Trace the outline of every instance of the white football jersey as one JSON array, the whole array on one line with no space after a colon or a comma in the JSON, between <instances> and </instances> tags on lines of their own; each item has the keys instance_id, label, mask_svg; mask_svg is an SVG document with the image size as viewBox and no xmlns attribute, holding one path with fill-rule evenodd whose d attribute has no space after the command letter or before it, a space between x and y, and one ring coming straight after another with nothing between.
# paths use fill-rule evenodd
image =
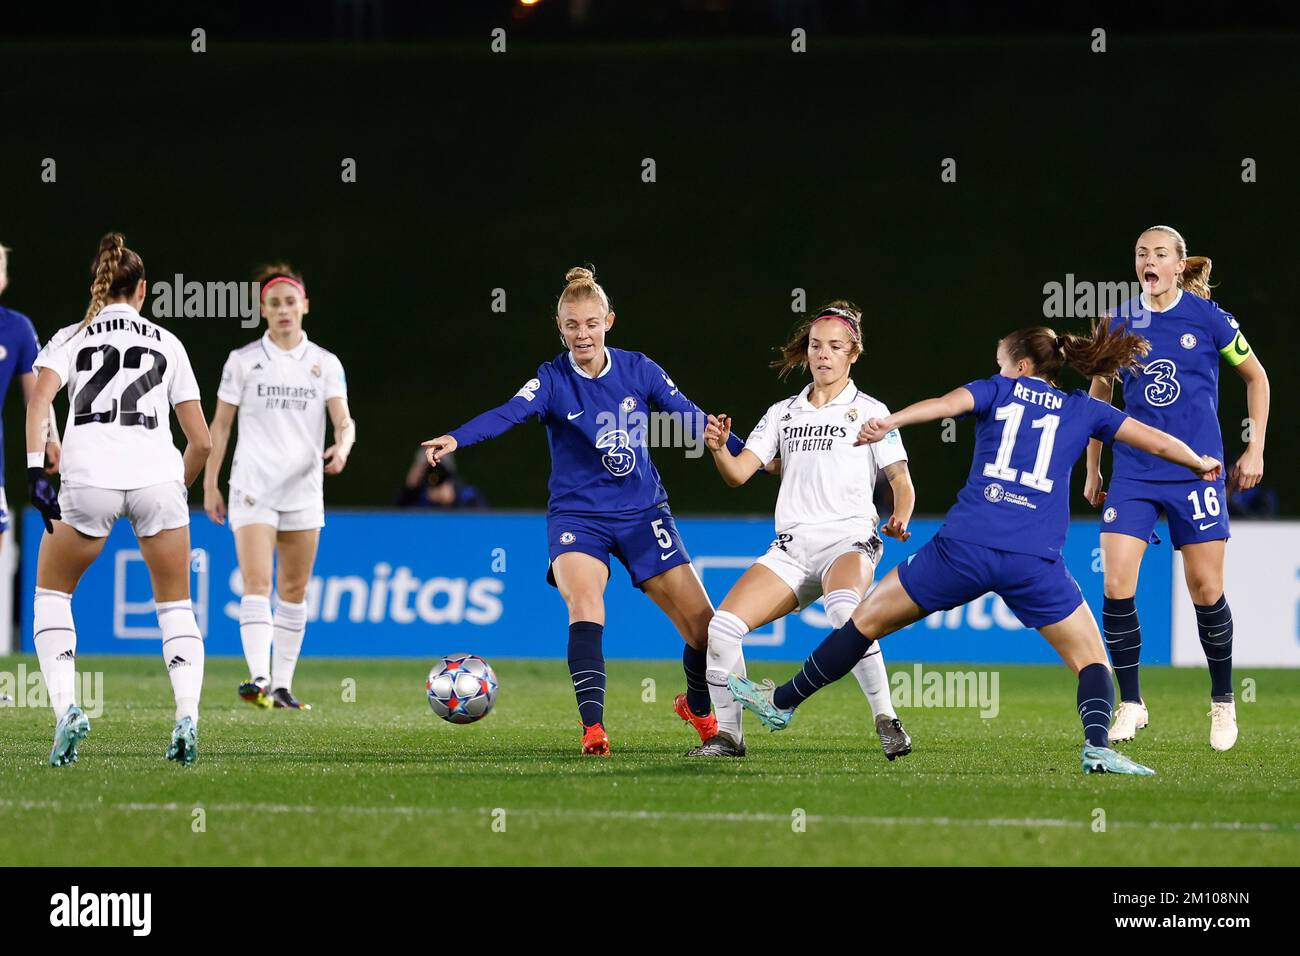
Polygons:
<instances>
[{"instance_id":1,"label":"white football jersey","mask_svg":"<svg viewBox=\"0 0 1300 956\"><path fill-rule=\"evenodd\" d=\"M184 481L183 459L172 438L170 408L184 401L200 401L200 391L184 346L173 333L141 315L125 303L106 305L88 325L70 325L58 331L39 354L32 366L53 370L69 391L69 413L63 429L61 474L63 482L115 490L132 490L170 481Z\"/></svg>"},{"instance_id":2,"label":"white football jersey","mask_svg":"<svg viewBox=\"0 0 1300 956\"><path fill-rule=\"evenodd\" d=\"M748 437L746 447L766 465L779 454L782 460L780 488L774 521L779 534L795 526L864 518L874 523L877 518L873 497L878 470L907 458L900 435L894 429L879 443L853 446L860 428L867 419L885 417L890 413L885 405L862 392L850 381L835 398L820 408L814 408L807 399L811 385L798 394L771 406Z\"/></svg>"},{"instance_id":3,"label":"white football jersey","mask_svg":"<svg viewBox=\"0 0 1300 956\"><path fill-rule=\"evenodd\" d=\"M239 407L237 440L230 480L231 490L276 511L293 511L317 505L323 498L323 462L327 401L336 397L346 398L345 374L336 355L309 341L305 333L297 346L287 352L276 345L266 333L261 339L231 352L223 370L217 398Z\"/></svg>"}]
</instances>

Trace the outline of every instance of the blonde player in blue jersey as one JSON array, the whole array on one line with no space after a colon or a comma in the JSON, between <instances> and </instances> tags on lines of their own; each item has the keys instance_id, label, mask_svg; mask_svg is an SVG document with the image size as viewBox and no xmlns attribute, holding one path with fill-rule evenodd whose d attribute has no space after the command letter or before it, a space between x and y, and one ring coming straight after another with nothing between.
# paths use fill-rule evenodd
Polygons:
<instances>
[{"instance_id":1,"label":"blonde player in blue jersey","mask_svg":"<svg viewBox=\"0 0 1300 956\"><path fill-rule=\"evenodd\" d=\"M1218 752L1230 749L1238 738L1232 678L1233 621L1224 589L1224 557L1230 527L1225 498L1231 490L1253 488L1261 479L1270 396L1268 378L1233 317L1210 299L1210 259L1186 256L1186 241L1172 226L1155 226L1142 233L1135 246L1135 269L1143 291L1120 308L1116 321L1148 338L1152 347L1144 366L1119 373L1126 412L1138 420L1172 433L1205 453L1223 459L1223 445L1217 417L1219 362L1232 366L1246 382L1249 425L1247 446L1228 476L1210 485L1188 480L1182 469L1134 449L1116 447L1110 489L1103 493L1099 443L1093 442L1088 451L1085 495L1094 506L1104 505L1100 534L1105 576L1104 633L1122 696L1110 737L1115 740L1131 740L1150 720L1139 682L1141 631L1135 600L1140 564L1161 512L1167 517L1171 542L1182 555L1186 586L1195 608L1199 635L1211 677L1210 744ZM1109 402L1113 394L1113 377L1096 377L1090 394Z\"/></svg>"},{"instance_id":2,"label":"blonde player in blue jersey","mask_svg":"<svg viewBox=\"0 0 1300 956\"><path fill-rule=\"evenodd\" d=\"M648 412L670 413L683 440L701 442L708 417L682 394L662 368L643 354L608 347L605 340L616 320L607 295L589 268L570 268L557 304L556 324L566 351L547 363L507 403L480 415L450 433L423 443L432 466L456 450L497 436L534 415L546 425L552 462L547 519L550 563L548 580L557 587L569 610L568 660L583 730L582 754L609 755L610 741L603 724L606 677L603 649L604 594L612 554L625 565L633 582L664 611L687 643L682 654L688 690L675 698L674 709L705 741L717 733L705 677L708 627L714 611L677 530L660 477L649 456Z\"/></svg>"},{"instance_id":3,"label":"blonde player in blue jersey","mask_svg":"<svg viewBox=\"0 0 1300 956\"><path fill-rule=\"evenodd\" d=\"M771 406L755 428L738 457L728 449L729 419L711 417L705 440L725 481L735 488L779 457L782 477L775 515L777 538L732 587L709 625L708 680L718 724L718 735L689 752L689 756L738 757L745 755L740 708L726 686L729 674L745 674L742 644L745 634L821 599L833 627L842 627L869 587L883 550L873 498L878 471L884 473L894 492L894 512L880 532L905 541L915 499L903 443L895 431L884 441L866 447L855 441L862 422L889 415L889 408L857 388L849 373L864 351L860 310L849 301L833 301L801 324L773 364L782 376L795 368L809 370L813 382L798 393ZM911 740L893 708L886 669L878 646L854 665L853 672L871 704L875 729L886 757L891 760L911 752Z\"/></svg>"},{"instance_id":4,"label":"blonde player in blue jersey","mask_svg":"<svg viewBox=\"0 0 1300 956\"><path fill-rule=\"evenodd\" d=\"M1110 749L1108 731L1114 697L1114 685L1097 625L1060 553L1067 533L1070 473L1091 438L1126 443L1192 471L1207 485L1220 477L1221 462L1198 454L1179 439L1144 424L1078 390L1066 394L1053 384L1066 365L1090 377L1133 367L1148 348L1144 339L1130 331L1101 323L1090 336L1060 335L1045 327L1028 328L1004 337L996 349L999 373L864 424L859 439L878 443L896 428L973 413L977 420L975 450L967 481L937 535L884 578L840 629L828 636L791 680L779 687L733 675L728 682L739 701L773 731L789 726L797 706L822 687L847 674L877 640L932 613L963 605L990 591L998 594L1026 627L1037 629L1078 677L1077 706L1084 730L1083 770L1148 775L1155 772Z\"/></svg>"}]
</instances>

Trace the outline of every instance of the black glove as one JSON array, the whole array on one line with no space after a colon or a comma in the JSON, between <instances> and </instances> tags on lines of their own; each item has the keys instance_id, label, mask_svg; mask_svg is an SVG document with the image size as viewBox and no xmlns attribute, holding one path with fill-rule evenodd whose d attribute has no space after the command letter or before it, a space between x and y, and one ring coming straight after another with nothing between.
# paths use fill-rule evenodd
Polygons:
<instances>
[{"instance_id":1,"label":"black glove","mask_svg":"<svg viewBox=\"0 0 1300 956\"><path fill-rule=\"evenodd\" d=\"M61 520L61 512L58 501L58 492L50 478L41 467L28 468L29 499L42 515L47 533L53 533L53 520Z\"/></svg>"}]
</instances>

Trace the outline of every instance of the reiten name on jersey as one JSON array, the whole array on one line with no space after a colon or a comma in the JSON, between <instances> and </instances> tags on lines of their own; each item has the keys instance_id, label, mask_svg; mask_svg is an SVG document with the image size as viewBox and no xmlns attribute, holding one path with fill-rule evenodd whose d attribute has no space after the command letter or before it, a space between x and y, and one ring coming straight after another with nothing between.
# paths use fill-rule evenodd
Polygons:
<instances>
[{"instance_id":1,"label":"reiten name on jersey","mask_svg":"<svg viewBox=\"0 0 1300 956\"><path fill-rule=\"evenodd\" d=\"M1061 396L1051 392L1039 392L1026 387L1022 383L1016 382L1012 391L1015 397L1029 404L1042 406L1049 409L1058 410L1063 407L1063 400Z\"/></svg>"}]
</instances>

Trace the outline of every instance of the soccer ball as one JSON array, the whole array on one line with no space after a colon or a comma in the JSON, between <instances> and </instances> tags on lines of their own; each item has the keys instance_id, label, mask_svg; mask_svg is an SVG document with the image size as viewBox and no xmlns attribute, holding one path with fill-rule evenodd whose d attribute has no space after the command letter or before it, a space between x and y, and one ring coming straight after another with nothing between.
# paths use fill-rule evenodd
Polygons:
<instances>
[{"instance_id":1,"label":"soccer ball","mask_svg":"<svg viewBox=\"0 0 1300 956\"><path fill-rule=\"evenodd\" d=\"M495 673L486 660L474 654L457 654L442 658L431 670L425 683L430 706L439 717L454 724L468 724L483 718L493 709L499 684Z\"/></svg>"}]
</instances>

